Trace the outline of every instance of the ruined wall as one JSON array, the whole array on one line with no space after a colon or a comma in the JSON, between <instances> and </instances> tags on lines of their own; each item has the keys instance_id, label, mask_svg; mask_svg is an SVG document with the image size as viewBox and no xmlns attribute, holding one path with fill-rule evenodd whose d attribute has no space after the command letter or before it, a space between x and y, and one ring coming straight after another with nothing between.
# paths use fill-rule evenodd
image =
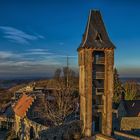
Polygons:
<instances>
[{"instance_id":1,"label":"ruined wall","mask_svg":"<svg viewBox=\"0 0 140 140\"><path fill-rule=\"evenodd\" d=\"M59 126L55 127L51 127L50 129L43 131L40 133L40 139L43 140L66 140L64 139L69 140L79 139L80 140L81 125L80 121L76 121L69 123Z\"/></svg>"},{"instance_id":2,"label":"ruined wall","mask_svg":"<svg viewBox=\"0 0 140 140\"><path fill-rule=\"evenodd\" d=\"M101 134L97 134L95 137L96 140L115 140L115 139Z\"/></svg>"},{"instance_id":3,"label":"ruined wall","mask_svg":"<svg viewBox=\"0 0 140 140\"><path fill-rule=\"evenodd\" d=\"M15 122L14 126L16 133L17 135L19 131L21 126L20 123L20 117L16 115L15 116Z\"/></svg>"},{"instance_id":4,"label":"ruined wall","mask_svg":"<svg viewBox=\"0 0 140 140\"><path fill-rule=\"evenodd\" d=\"M105 80L104 85L105 83L104 87L105 91L104 93L103 100L104 104L102 114L102 133L105 135L111 136L112 128L112 101L114 90L114 80L113 75L114 59L114 50L112 49L109 49L105 50Z\"/></svg>"},{"instance_id":5,"label":"ruined wall","mask_svg":"<svg viewBox=\"0 0 140 140\"><path fill-rule=\"evenodd\" d=\"M86 136L91 136L92 128L92 50L90 49L84 49L79 52L79 66L80 72L79 81L80 85L79 83L80 100L80 120L84 121L83 122L83 132L85 135Z\"/></svg>"},{"instance_id":6,"label":"ruined wall","mask_svg":"<svg viewBox=\"0 0 140 140\"><path fill-rule=\"evenodd\" d=\"M39 133L43 130L47 130L48 128L48 127L35 122L27 118L25 118L24 120L26 135L26 137L30 140L30 132L31 128L34 134L34 138L39 138Z\"/></svg>"},{"instance_id":7,"label":"ruined wall","mask_svg":"<svg viewBox=\"0 0 140 140\"><path fill-rule=\"evenodd\" d=\"M84 124L83 127L83 132L85 129L86 116L85 111L86 113L86 100L85 89L85 85L84 87L85 83L85 66L84 65L85 63L84 50L81 50L79 53L79 59L78 57L79 63L79 86L80 100L80 111L81 109L80 114L80 119L83 123Z\"/></svg>"},{"instance_id":8,"label":"ruined wall","mask_svg":"<svg viewBox=\"0 0 140 140\"><path fill-rule=\"evenodd\" d=\"M32 132L34 136L34 138L39 138L39 133L44 130L46 130L49 128L45 126L35 122L31 120L30 120L26 117L23 119L22 120L19 116L15 115L15 129L17 137L22 138L20 137L24 137L26 140L30 140L31 132L31 128L32 130Z\"/></svg>"},{"instance_id":9,"label":"ruined wall","mask_svg":"<svg viewBox=\"0 0 140 140\"><path fill-rule=\"evenodd\" d=\"M125 132L114 131L114 137L118 140L140 140L140 137L136 136L135 136L131 134L123 133Z\"/></svg>"}]
</instances>

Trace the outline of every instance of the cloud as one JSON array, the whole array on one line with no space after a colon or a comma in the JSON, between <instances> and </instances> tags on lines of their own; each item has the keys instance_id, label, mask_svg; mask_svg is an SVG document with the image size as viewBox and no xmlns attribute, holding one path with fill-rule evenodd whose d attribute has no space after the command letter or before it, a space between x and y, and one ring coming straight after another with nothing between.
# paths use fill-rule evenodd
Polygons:
<instances>
[{"instance_id":1,"label":"cloud","mask_svg":"<svg viewBox=\"0 0 140 140\"><path fill-rule=\"evenodd\" d=\"M38 48L34 49L29 49L29 51L34 52L40 52L49 51L47 49L43 49Z\"/></svg>"},{"instance_id":2,"label":"cloud","mask_svg":"<svg viewBox=\"0 0 140 140\"><path fill-rule=\"evenodd\" d=\"M12 54L14 53L10 52L0 51L0 59L4 59L9 58L14 55Z\"/></svg>"},{"instance_id":3,"label":"cloud","mask_svg":"<svg viewBox=\"0 0 140 140\"><path fill-rule=\"evenodd\" d=\"M57 68L61 68L65 66L66 66L67 58L67 56L54 53L53 53L46 49L37 48L35 49L30 49L22 51L0 51L0 78L3 77L11 78L9 77L15 77L15 78L19 76L22 77L26 77L33 76L31 77L42 76L50 76L54 74L54 72ZM75 62L73 64L73 61L77 60L76 55L70 55L69 58L70 63L70 67L77 71L77 66Z\"/></svg>"},{"instance_id":4,"label":"cloud","mask_svg":"<svg viewBox=\"0 0 140 140\"><path fill-rule=\"evenodd\" d=\"M44 39L45 37L41 35L37 34L32 35L27 33L23 31L12 27L6 26L0 26L0 30L2 30L4 34L4 36L2 36L10 41L15 42L21 44L27 44L25 45L30 44L30 41L34 41L40 39Z\"/></svg>"},{"instance_id":5,"label":"cloud","mask_svg":"<svg viewBox=\"0 0 140 140\"><path fill-rule=\"evenodd\" d=\"M70 55L66 56L68 55L62 55L57 54L50 56L46 56L47 58L51 57L52 58L58 58L67 59L68 56L68 59L74 58L78 58L78 56L76 55Z\"/></svg>"},{"instance_id":6,"label":"cloud","mask_svg":"<svg viewBox=\"0 0 140 140\"><path fill-rule=\"evenodd\" d=\"M67 56L65 55L61 55L54 53L51 52L46 49L31 49L24 51L20 52L16 51L0 51L0 66L5 65L23 65L21 64L26 65L57 65L62 66L66 65L67 60ZM75 65L75 62L73 61L77 60L77 55L72 55L68 56L70 62Z\"/></svg>"},{"instance_id":7,"label":"cloud","mask_svg":"<svg viewBox=\"0 0 140 140\"><path fill-rule=\"evenodd\" d=\"M49 52L49 50L45 49L29 49L27 53L24 54L27 55L53 55L55 53Z\"/></svg>"}]
</instances>

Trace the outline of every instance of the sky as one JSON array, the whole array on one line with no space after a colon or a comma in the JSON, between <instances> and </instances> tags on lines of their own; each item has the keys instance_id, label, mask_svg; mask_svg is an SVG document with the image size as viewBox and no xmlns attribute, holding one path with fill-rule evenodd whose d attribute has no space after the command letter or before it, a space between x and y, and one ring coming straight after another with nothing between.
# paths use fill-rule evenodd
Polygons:
<instances>
[{"instance_id":1,"label":"sky","mask_svg":"<svg viewBox=\"0 0 140 140\"><path fill-rule=\"evenodd\" d=\"M115 66L118 70L121 77L140 77L140 7L140 0L27 0L17 0L0 0L0 79L7 78L5 79L15 78L48 77L52 76L54 72L57 68L61 68L66 66L66 57L69 56L69 66L73 69L78 72L78 62L77 49L80 45L87 21L90 9L96 9L100 10L108 33L110 38L116 47L115 54Z\"/></svg>"}]
</instances>

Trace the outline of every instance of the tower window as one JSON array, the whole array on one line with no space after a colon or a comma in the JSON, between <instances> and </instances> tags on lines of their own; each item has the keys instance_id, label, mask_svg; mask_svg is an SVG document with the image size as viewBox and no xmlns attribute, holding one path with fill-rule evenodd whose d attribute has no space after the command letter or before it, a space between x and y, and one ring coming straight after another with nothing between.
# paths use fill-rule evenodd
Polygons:
<instances>
[{"instance_id":1,"label":"tower window","mask_svg":"<svg viewBox=\"0 0 140 140\"><path fill-rule=\"evenodd\" d=\"M99 33L97 33L95 40L96 41L100 41L101 43L102 39L101 34Z\"/></svg>"}]
</instances>

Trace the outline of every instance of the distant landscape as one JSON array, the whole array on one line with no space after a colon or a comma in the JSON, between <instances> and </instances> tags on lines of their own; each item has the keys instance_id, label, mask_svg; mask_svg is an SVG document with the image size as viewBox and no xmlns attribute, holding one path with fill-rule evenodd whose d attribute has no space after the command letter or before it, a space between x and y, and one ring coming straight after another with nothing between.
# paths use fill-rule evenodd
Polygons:
<instances>
[{"instance_id":1,"label":"distant landscape","mask_svg":"<svg viewBox=\"0 0 140 140\"><path fill-rule=\"evenodd\" d=\"M39 0L0 0L0 93L0 140L140 140L140 46L140 0L78 0Z\"/></svg>"},{"instance_id":2,"label":"distant landscape","mask_svg":"<svg viewBox=\"0 0 140 140\"><path fill-rule=\"evenodd\" d=\"M134 81L138 83L139 85L140 81L140 77L120 77L120 79L122 82L123 83L127 81Z\"/></svg>"},{"instance_id":3,"label":"distant landscape","mask_svg":"<svg viewBox=\"0 0 140 140\"><path fill-rule=\"evenodd\" d=\"M52 79L50 78L27 78L23 79L16 79L4 80L0 80L0 88L4 89L8 89L13 87L14 86L22 84L26 84L32 82L32 81L47 80ZM139 85L140 81L140 77L136 78L137 77L120 77L120 79L122 82L123 83L127 81L134 81L138 83Z\"/></svg>"},{"instance_id":4,"label":"distant landscape","mask_svg":"<svg viewBox=\"0 0 140 140\"><path fill-rule=\"evenodd\" d=\"M32 78L28 79L29 78L25 79L16 79L4 80L0 80L0 88L4 89L8 89L13 87L17 85L31 83L29 82L35 81L47 79L51 79L49 78L34 78L36 79Z\"/></svg>"}]
</instances>

